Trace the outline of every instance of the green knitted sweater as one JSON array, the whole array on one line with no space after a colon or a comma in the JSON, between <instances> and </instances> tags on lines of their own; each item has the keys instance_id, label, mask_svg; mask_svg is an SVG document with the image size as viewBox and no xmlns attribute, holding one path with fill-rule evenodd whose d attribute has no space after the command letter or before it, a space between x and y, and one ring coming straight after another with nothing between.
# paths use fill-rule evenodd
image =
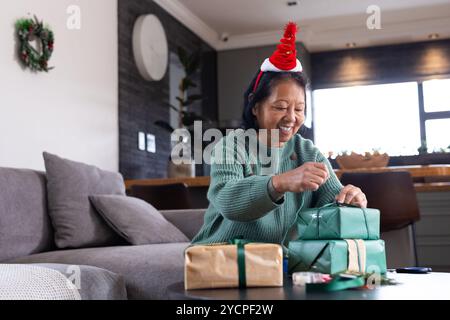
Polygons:
<instances>
[{"instance_id":1,"label":"green knitted sweater","mask_svg":"<svg viewBox=\"0 0 450 320\"><path fill-rule=\"evenodd\" d=\"M212 152L211 181L207 196L210 203L204 218L204 224L199 232L192 241L193 244L199 244L225 242L240 236L253 241L286 244L292 237L297 212L301 209L313 207L319 207L334 201L335 197L340 191L342 187L329 162L313 144L311 140L304 139L298 134L293 137L281 148L272 148L267 151L279 154L279 162L268 169L266 161L260 161L259 157L253 157L256 153L249 150L248 143L244 144L235 143L237 138L242 137L244 130L238 130L223 138L216 146ZM268 191L268 184L273 174L285 172L300 166L307 162L324 162L328 167L330 178L316 191L307 191L300 193L287 192L282 200L274 203Z\"/></svg>"}]
</instances>

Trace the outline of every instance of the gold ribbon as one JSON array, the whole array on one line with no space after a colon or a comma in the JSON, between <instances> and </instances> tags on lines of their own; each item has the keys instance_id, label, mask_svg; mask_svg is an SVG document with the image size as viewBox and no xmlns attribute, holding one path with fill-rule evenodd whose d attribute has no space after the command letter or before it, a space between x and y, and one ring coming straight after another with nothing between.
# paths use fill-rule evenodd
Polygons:
<instances>
[{"instance_id":1,"label":"gold ribbon","mask_svg":"<svg viewBox=\"0 0 450 320\"><path fill-rule=\"evenodd\" d=\"M348 266L347 270L355 272L366 272L366 248L365 244L363 240L355 239L343 239L347 242L348 248Z\"/></svg>"}]
</instances>

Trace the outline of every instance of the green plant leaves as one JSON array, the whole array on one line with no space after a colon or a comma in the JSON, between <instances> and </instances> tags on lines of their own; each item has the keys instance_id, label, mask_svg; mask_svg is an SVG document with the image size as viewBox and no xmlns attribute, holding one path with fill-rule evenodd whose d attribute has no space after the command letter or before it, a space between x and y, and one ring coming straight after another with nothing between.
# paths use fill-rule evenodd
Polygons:
<instances>
[{"instance_id":1,"label":"green plant leaves","mask_svg":"<svg viewBox=\"0 0 450 320\"><path fill-rule=\"evenodd\" d=\"M177 50L178 57L181 63L185 69L188 64L188 55L186 51L181 47L178 47Z\"/></svg>"},{"instance_id":2,"label":"green plant leaves","mask_svg":"<svg viewBox=\"0 0 450 320\"><path fill-rule=\"evenodd\" d=\"M204 119L203 117L193 112L182 112L182 117L183 115L182 121L183 125L187 127L191 126L193 125L195 121L203 121Z\"/></svg>"},{"instance_id":3,"label":"green plant leaves","mask_svg":"<svg viewBox=\"0 0 450 320\"><path fill-rule=\"evenodd\" d=\"M188 64L186 65L185 69L187 76L190 76L195 73L195 72L198 68L200 64L200 54L196 52L190 56L188 60Z\"/></svg>"},{"instance_id":4,"label":"green plant leaves","mask_svg":"<svg viewBox=\"0 0 450 320\"><path fill-rule=\"evenodd\" d=\"M176 99L180 102L181 106L185 106L185 100L179 97L176 97Z\"/></svg>"},{"instance_id":5,"label":"green plant leaves","mask_svg":"<svg viewBox=\"0 0 450 320\"><path fill-rule=\"evenodd\" d=\"M180 103L183 106L188 106L192 104L196 101L202 100L203 99L202 95L197 94L195 95L188 96L188 98L186 100L181 98L182 97L176 97L176 98Z\"/></svg>"},{"instance_id":6,"label":"green plant leaves","mask_svg":"<svg viewBox=\"0 0 450 320\"><path fill-rule=\"evenodd\" d=\"M190 76L196 72L200 64L200 56L199 52L195 52L190 55L181 47L178 47L177 50L178 57L186 73L186 77Z\"/></svg>"},{"instance_id":7,"label":"green plant leaves","mask_svg":"<svg viewBox=\"0 0 450 320\"><path fill-rule=\"evenodd\" d=\"M190 88L196 88L197 86L190 78L186 77L182 79L179 89L184 92L188 90Z\"/></svg>"}]
</instances>

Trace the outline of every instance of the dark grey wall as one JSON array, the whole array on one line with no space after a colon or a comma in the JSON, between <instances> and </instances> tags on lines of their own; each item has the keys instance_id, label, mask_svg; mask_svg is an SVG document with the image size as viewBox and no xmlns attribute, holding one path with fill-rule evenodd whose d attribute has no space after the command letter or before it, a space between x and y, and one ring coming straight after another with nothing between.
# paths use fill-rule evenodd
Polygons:
<instances>
[{"instance_id":1,"label":"dark grey wall","mask_svg":"<svg viewBox=\"0 0 450 320\"><path fill-rule=\"evenodd\" d=\"M266 58L270 57L276 48L276 45L271 46L257 47L224 51L218 52L218 83L219 91L218 95L219 113L219 120L222 126L228 126L232 123L238 123L241 119L243 104L243 95L245 91L263 62ZM311 73L309 53L301 43L297 43L298 56L301 61L306 73L309 77Z\"/></svg>"},{"instance_id":2,"label":"dark grey wall","mask_svg":"<svg viewBox=\"0 0 450 320\"><path fill-rule=\"evenodd\" d=\"M190 52L202 48L203 56L201 70L197 76L197 81L203 94L206 98L199 107L203 115L213 120L217 120L217 56L216 51L199 38L151 0L118 0L119 71L119 169L126 179L135 179L167 177L167 163L170 152L170 137L169 133L154 125L154 121L161 120L169 122L170 117L168 105L169 101L169 71L160 82L147 82L140 75L134 62L132 47L132 32L135 21L141 14L156 14L161 21L166 32L170 52L176 52L178 45ZM156 138L156 154L150 153L138 150L138 131L154 134Z\"/></svg>"},{"instance_id":3,"label":"dark grey wall","mask_svg":"<svg viewBox=\"0 0 450 320\"><path fill-rule=\"evenodd\" d=\"M313 89L380 83L409 81L414 80L423 80L436 77L444 77L450 75L450 40L433 41L355 49L315 53L311 54L312 78Z\"/></svg>"}]
</instances>

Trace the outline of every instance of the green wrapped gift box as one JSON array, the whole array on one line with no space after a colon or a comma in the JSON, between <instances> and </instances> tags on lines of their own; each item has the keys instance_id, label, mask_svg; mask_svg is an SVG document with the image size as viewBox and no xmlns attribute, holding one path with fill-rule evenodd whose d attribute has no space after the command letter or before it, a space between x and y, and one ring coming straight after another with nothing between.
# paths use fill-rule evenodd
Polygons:
<instances>
[{"instance_id":1,"label":"green wrapped gift box","mask_svg":"<svg viewBox=\"0 0 450 320\"><path fill-rule=\"evenodd\" d=\"M383 240L347 240L299 240L289 242L289 252L288 267L289 273L300 271L311 271L329 274L334 274L346 271L366 272L370 273L374 272L383 274L386 273L386 266L385 245Z\"/></svg>"},{"instance_id":2,"label":"green wrapped gift box","mask_svg":"<svg viewBox=\"0 0 450 320\"><path fill-rule=\"evenodd\" d=\"M380 233L380 213L378 209L373 209L369 208L365 209L353 206L332 203L319 208L313 208L300 211L297 217L297 227L299 239L304 240L320 240L343 239L353 239L378 240Z\"/></svg>"}]
</instances>

